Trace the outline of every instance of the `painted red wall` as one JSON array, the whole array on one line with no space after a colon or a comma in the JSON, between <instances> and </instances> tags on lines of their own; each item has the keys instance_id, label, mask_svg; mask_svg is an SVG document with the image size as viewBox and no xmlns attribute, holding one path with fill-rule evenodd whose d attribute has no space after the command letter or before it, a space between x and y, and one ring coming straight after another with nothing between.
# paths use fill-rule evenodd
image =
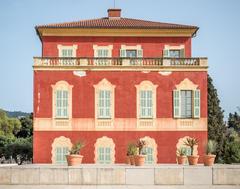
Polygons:
<instances>
[{"instance_id":1,"label":"painted red wall","mask_svg":"<svg viewBox=\"0 0 240 189\"><path fill-rule=\"evenodd\" d=\"M42 43L43 47L42 56L47 57L58 57L58 50L57 45L74 45L72 44L78 45L77 53L77 57L94 57L93 45L113 45L113 51L112 57L119 57L121 45L127 45L129 46L134 45L138 45L138 44L142 45L143 51L143 57L162 57L162 53L165 45L170 45L172 46L185 44L185 57L191 57L191 37L68 37L64 36L62 37L42 37Z\"/></svg>"},{"instance_id":2,"label":"painted red wall","mask_svg":"<svg viewBox=\"0 0 240 189\"><path fill-rule=\"evenodd\" d=\"M105 78L116 86L115 91L115 118L136 118L136 85L140 84L141 81L148 80L157 85L157 118L171 118L173 114L173 102L172 91L176 88L174 87L187 77L189 79L194 83L198 85L201 91L201 117L207 118L207 72L174 72L168 76L163 76L157 72L144 73L140 72L120 71L87 71L87 76L83 77L79 77L73 74L73 71L38 71L34 70L34 117L38 117L45 118L52 117L52 85L61 80L65 80L71 85L73 85L73 93L72 114L73 118L94 118L94 96L95 94L93 85L98 84L98 82ZM38 94L40 91L40 99L38 99ZM39 104L39 112L36 111Z\"/></svg>"},{"instance_id":3,"label":"painted red wall","mask_svg":"<svg viewBox=\"0 0 240 189\"><path fill-rule=\"evenodd\" d=\"M207 131L193 131L195 132L187 131L166 131L162 132L158 131L137 131L139 132L129 131L126 132L122 131L115 132L103 131L80 131L76 132L66 131L46 131L48 132L40 131L34 131L33 155L34 153L33 162L36 163L51 163L51 147L53 140L57 137L64 136L71 139L71 142L74 143L80 139L85 141L85 147L81 150L81 154L84 156L83 163L94 163L94 146L96 139L105 136L112 138L115 144L115 163L124 163L125 161L127 144L138 139L142 137L147 136L154 138L157 144L158 156L158 163L176 163L176 145L178 142L179 138L182 138L186 136L194 137L199 139L198 153L200 156L199 162L202 163L202 156L204 153L204 146L207 140Z\"/></svg>"}]
</instances>

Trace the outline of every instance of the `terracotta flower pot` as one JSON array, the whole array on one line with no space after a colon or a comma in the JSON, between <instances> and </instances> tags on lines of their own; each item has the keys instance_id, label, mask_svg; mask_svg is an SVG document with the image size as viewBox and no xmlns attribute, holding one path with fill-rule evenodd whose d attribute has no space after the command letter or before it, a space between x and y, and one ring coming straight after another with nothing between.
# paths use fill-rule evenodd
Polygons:
<instances>
[{"instance_id":1,"label":"terracotta flower pot","mask_svg":"<svg viewBox=\"0 0 240 189\"><path fill-rule=\"evenodd\" d=\"M81 155L66 155L67 160L68 164L68 166L80 165L82 162L83 156Z\"/></svg>"},{"instance_id":2,"label":"terracotta flower pot","mask_svg":"<svg viewBox=\"0 0 240 189\"><path fill-rule=\"evenodd\" d=\"M135 165L135 160L133 155L131 155L130 157L129 155L130 163L131 165Z\"/></svg>"},{"instance_id":3,"label":"terracotta flower pot","mask_svg":"<svg viewBox=\"0 0 240 189\"><path fill-rule=\"evenodd\" d=\"M128 154L126 157L126 164L130 165L130 156Z\"/></svg>"},{"instance_id":4,"label":"terracotta flower pot","mask_svg":"<svg viewBox=\"0 0 240 189\"><path fill-rule=\"evenodd\" d=\"M187 157L185 156L177 156L177 160L178 164L182 165L185 164L186 160Z\"/></svg>"},{"instance_id":5,"label":"terracotta flower pot","mask_svg":"<svg viewBox=\"0 0 240 189\"><path fill-rule=\"evenodd\" d=\"M214 163L216 155L210 154L206 155L205 154L203 158L204 162L204 165L207 166L212 166Z\"/></svg>"},{"instance_id":6,"label":"terracotta flower pot","mask_svg":"<svg viewBox=\"0 0 240 189\"><path fill-rule=\"evenodd\" d=\"M197 155L193 155L191 156L187 156L189 164L190 165L197 165L199 156Z\"/></svg>"},{"instance_id":7,"label":"terracotta flower pot","mask_svg":"<svg viewBox=\"0 0 240 189\"><path fill-rule=\"evenodd\" d=\"M134 156L135 164L136 166L140 166L144 165L145 161L145 155L136 155Z\"/></svg>"}]
</instances>

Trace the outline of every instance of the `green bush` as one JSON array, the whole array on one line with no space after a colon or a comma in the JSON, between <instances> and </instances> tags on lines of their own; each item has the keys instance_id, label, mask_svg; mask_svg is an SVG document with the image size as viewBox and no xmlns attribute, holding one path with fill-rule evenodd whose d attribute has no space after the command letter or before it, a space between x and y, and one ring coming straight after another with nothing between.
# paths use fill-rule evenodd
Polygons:
<instances>
[{"instance_id":1,"label":"green bush","mask_svg":"<svg viewBox=\"0 0 240 189\"><path fill-rule=\"evenodd\" d=\"M5 144L4 154L5 158L13 158L17 164L21 165L22 163L27 161L31 161L32 157L32 138L17 138L17 139L10 143L6 145Z\"/></svg>"}]
</instances>

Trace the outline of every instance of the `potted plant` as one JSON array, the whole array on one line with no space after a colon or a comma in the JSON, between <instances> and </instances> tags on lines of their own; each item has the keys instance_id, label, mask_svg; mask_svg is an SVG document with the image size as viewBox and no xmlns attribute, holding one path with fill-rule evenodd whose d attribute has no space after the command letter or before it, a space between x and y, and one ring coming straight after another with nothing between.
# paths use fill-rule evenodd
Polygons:
<instances>
[{"instance_id":1,"label":"potted plant","mask_svg":"<svg viewBox=\"0 0 240 189\"><path fill-rule=\"evenodd\" d=\"M206 146L206 155L204 155L203 159L205 167L206 166L212 166L214 163L216 155L214 154L216 151L217 145L216 141L210 140L209 140Z\"/></svg>"},{"instance_id":2,"label":"potted plant","mask_svg":"<svg viewBox=\"0 0 240 189\"><path fill-rule=\"evenodd\" d=\"M82 142L78 142L74 144L69 152L69 155L66 155L67 161L69 166L71 166L78 165L82 163L83 156L81 155L80 154L80 150L84 147L84 143Z\"/></svg>"},{"instance_id":3,"label":"potted plant","mask_svg":"<svg viewBox=\"0 0 240 189\"><path fill-rule=\"evenodd\" d=\"M128 144L127 153L127 164L135 165L134 156L137 155L137 148L135 144L134 143L130 143Z\"/></svg>"},{"instance_id":4,"label":"potted plant","mask_svg":"<svg viewBox=\"0 0 240 189\"><path fill-rule=\"evenodd\" d=\"M184 143L185 145L190 147L191 151L191 155L189 156L187 156L189 164L190 165L197 165L198 161L199 155L193 155L194 148L197 144L198 146L198 140L195 138L188 137Z\"/></svg>"},{"instance_id":5,"label":"potted plant","mask_svg":"<svg viewBox=\"0 0 240 189\"><path fill-rule=\"evenodd\" d=\"M186 161L186 157L187 159L186 154L186 149L185 148L181 148L177 150L177 163L181 165L183 165Z\"/></svg>"},{"instance_id":6,"label":"potted plant","mask_svg":"<svg viewBox=\"0 0 240 189\"><path fill-rule=\"evenodd\" d=\"M135 144L134 143L130 143L128 144L127 155L127 160L128 158L130 163L128 164L134 165L135 164L134 160L134 156L137 155L137 148Z\"/></svg>"},{"instance_id":7,"label":"potted plant","mask_svg":"<svg viewBox=\"0 0 240 189\"><path fill-rule=\"evenodd\" d=\"M138 149L138 155L135 155L134 158L135 164L136 166L140 166L144 165L145 161L145 154L143 153L143 149L146 145L146 142L143 140L138 140L136 146Z\"/></svg>"}]
</instances>

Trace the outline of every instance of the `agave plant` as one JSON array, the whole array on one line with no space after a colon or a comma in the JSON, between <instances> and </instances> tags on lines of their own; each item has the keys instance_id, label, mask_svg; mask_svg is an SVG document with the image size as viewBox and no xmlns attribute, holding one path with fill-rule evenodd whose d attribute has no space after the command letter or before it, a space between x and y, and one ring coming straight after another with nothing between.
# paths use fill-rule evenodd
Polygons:
<instances>
[{"instance_id":1,"label":"agave plant","mask_svg":"<svg viewBox=\"0 0 240 189\"><path fill-rule=\"evenodd\" d=\"M185 145L190 147L191 149L191 157L193 154L194 146L198 145L198 139L189 137L185 140L187 141L184 141L184 143Z\"/></svg>"},{"instance_id":2,"label":"agave plant","mask_svg":"<svg viewBox=\"0 0 240 189\"><path fill-rule=\"evenodd\" d=\"M217 142L213 140L209 140L206 147L206 154L211 155L209 154L214 154L216 151L217 146Z\"/></svg>"},{"instance_id":3,"label":"agave plant","mask_svg":"<svg viewBox=\"0 0 240 189\"><path fill-rule=\"evenodd\" d=\"M80 153L81 148L85 147L84 146L84 143L80 141L76 143L75 143L72 147L70 151L69 150L70 155L74 155L72 154L76 155Z\"/></svg>"},{"instance_id":4,"label":"agave plant","mask_svg":"<svg viewBox=\"0 0 240 189\"><path fill-rule=\"evenodd\" d=\"M127 155L129 156L138 154L137 153L137 149L136 144L133 143L129 143L127 149Z\"/></svg>"},{"instance_id":5,"label":"agave plant","mask_svg":"<svg viewBox=\"0 0 240 189\"><path fill-rule=\"evenodd\" d=\"M143 149L146 145L146 142L143 140L138 140L136 146L139 150L139 155L143 154Z\"/></svg>"},{"instance_id":6,"label":"agave plant","mask_svg":"<svg viewBox=\"0 0 240 189\"><path fill-rule=\"evenodd\" d=\"M177 155L180 156L186 156L186 149L185 148L181 148L177 150Z\"/></svg>"}]
</instances>

